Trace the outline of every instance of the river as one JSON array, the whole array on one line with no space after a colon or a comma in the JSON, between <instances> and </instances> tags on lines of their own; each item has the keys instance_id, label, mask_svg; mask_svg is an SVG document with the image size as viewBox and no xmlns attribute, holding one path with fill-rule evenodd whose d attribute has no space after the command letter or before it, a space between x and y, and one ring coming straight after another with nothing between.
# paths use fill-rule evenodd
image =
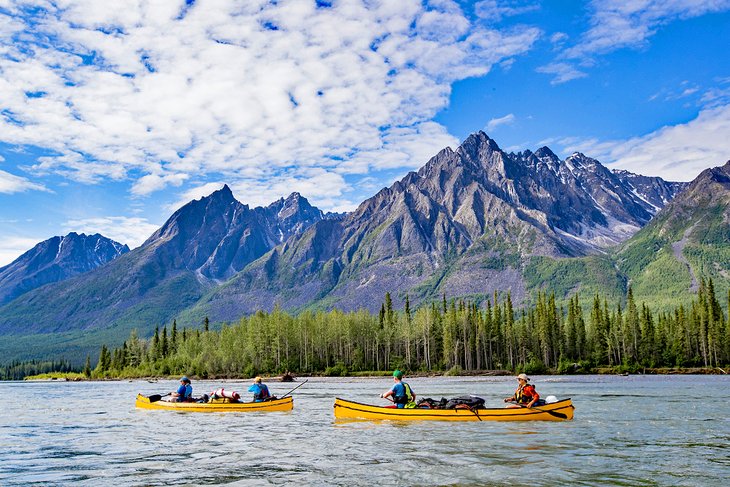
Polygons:
<instances>
[{"instance_id":1,"label":"river","mask_svg":"<svg viewBox=\"0 0 730 487\"><path fill-rule=\"evenodd\" d=\"M335 422L333 414L334 396L375 404L385 404L378 396L393 383L389 378L312 378L294 393L294 411L285 413L182 413L134 409L135 394L168 393L178 385L176 381L58 382L0 382L0 395L5 401L0 411L0 485L289 485L477 485L512 486L519 485L651 486L660 485L713 486L727 485L730 478L730 379L726 376L537 376L532 379L542 396L572 397L576 416L572 422ZM487 407L502 407L501 398L512 394L517 382L512 377L420 377L407 380L419 397L441 398L474 393L486 399ZM248 382L192 381L196 395L221 386L244 392ZM269 382L272 393L281 395L298 384Z\"/></svg>"}]
</instances>

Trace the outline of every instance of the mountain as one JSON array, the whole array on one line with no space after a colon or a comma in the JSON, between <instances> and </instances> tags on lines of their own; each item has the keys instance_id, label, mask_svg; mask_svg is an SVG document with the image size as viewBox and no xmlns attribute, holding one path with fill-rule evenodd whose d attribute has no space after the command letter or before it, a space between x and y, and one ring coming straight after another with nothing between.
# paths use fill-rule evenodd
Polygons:
<instances>
[{"instance_id":1,"label":"mountain","mask_svg":"<svg viewBox=\"0 0 730 487\"><path fill-rule=\"evenodd\" d=\"M72 232L65 236L55 236L38 244L8 265L0 268L0 306L29 291L51 283L62 281L74 276L88 272L109 262L123 254L129 252L129 247L97 234L87 235Z\"/></svg>"},{"instance_id":2,"label":"mountain","mask_svg":"<svg viewBox=\"0 0 730 487\"><path fill-rule=\"evenodd\" d=\"M377 309L385 289L402 299L406 293L417 301L442 294L488 296L496 290L510 290L518 303L524 299L530 289L542 284L530 278L539 273L542 261L604 253L607 247L623 241L649 221L659 206L650 204L661 190L669 199L685 186L681 183L667 183L657 178L656 185L629 184L631 176L611 172L597 161L578 153L562 161L548 148L507 154L482 131L467 138L455 152L447 147L421 168L362 203L355 211L336 221L321 221L263 256L221 287L210 292L190 315L224 321L278 303L287 310L311 306ZM597 258L592 260L603 271L614 266ZM609 285L617 289L624 285L617 275Z\"/></svg>"},{"instance_id":3,"label":"mountain","mask_svg":"<svg viewBox=\"0 0 730 487\"><path fill-rule=\"evenodd\" d=\"M635 295L643 297L657 306L688 301L692 293L696 292L700 278L713 279L718 296L726 296L730 285L730 160L723 166L705 170L679 195L668 203L651 222L618 249L615 255L617 267L630 278Z\"/></svg>"},{"instance_id":4,"label":"mountain","mask_svg":"<svg viewBox=\"0 0 730 487\"><path fill-rule=\"evenodd\" d=\"M286 199L281 199L266 207L258 207L253 210L235 199L229 187L225 185L222 189L205 198L191 202L173 214L164 225L151 236L142 246L143 261L152 261L161 263L159 271L165 273L185 270L195 273L204 281L219 281L230 277L269 250L294 234L324 218L323 213L309 204L299 193L293 193Z\"/></svg>"},{"instance_id":5,"label":"mountain","mask_svg":"<svg viewBox=\"0 0 730 487\"><path fill-rule=\"evenodd\" d=\"M654 250L632 244L644 231L632 236L640 227L649 227L668 210L677 193L694 187L612 170L579 152L561 161L549 148L507 154L482 131L470 136L455 150L444 148L422 167L361 203L355 211L342 215L323 214L297 192L266 207L251 208L235 200L228 186L179 209L143 245L90 272L25 293L0 308L0 333L11 339L0 341L0 354L12 351L15 357L47 356L60 348L81 356L96 352L101 343L118 344L136 327L146 337L155 327L177 319L179 326L199 326L205 316L215 323L235 320L245 314L277 306L293 311L316 308L378 309L386 291L390 291L397 307L409 295L413 304L445 294L483 299L497 292L510 292L516 305L528 301L537 289L555 289L559 299L578 292L589 298L595 292L619 299L643 270L632 255ZM616 248L626 253L615 257Z\"/></svg>"},{"instance_id":6,"label":"mountain","mask_svg":"<svg viewBox=\"0 0 730 487\"><path fill-rule=\"evenodd\" d=\"M235 200L228 185L206 197L192 201L178 210L141 246L88 273L23 294L0 308L0 335L36 336L33 341L18 339L28 351L44 349L50 340L62 339L70 349L93 353L102 341L112 342L127 336L130 330L137 327L144 336L156 326L170 320L186 307L194 305L203 294L240 270L276 245L315 222L328 216L310 205L306 199L295 193L266 207L251 208Z\"/></svg>"}]
</instances>

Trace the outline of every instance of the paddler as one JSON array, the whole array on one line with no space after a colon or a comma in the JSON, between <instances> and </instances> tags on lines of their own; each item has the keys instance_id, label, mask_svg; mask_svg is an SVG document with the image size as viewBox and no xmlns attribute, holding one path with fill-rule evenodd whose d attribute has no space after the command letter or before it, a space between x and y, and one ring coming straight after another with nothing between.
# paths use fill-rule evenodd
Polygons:
<instances>
[{"instance_id":1,"label":"paddler","mask_svg":"<svg viewBox=\"0 0 730 487\"><path fill-rule=\"evenodd\" d=\"M170 402L188 402L192 400L192 393L193 391L190 379L183 375L180 380L180 385L177 390L177 391L170 394L172 398Z\"/></svg>"},{"instance_id":2,"label":"paddler","mask_svg":"<svg viewBox=\"0 0 730 487\"><path fill-rule=\"evenodd\" d=\"M254 394L253 398L254 402L262 402L266 400L271 397L267 386L262 383L262 379L259 375L254 379L254 383L249 387L248 391Z\"/></svg>"},{"instance_id":3,"label":"paddler","mask_svg":"<svg viewBox=\"0 0 730 487\"><path fill-rule=\"evenodd\" d=\"M505 407L512 408L526 407L528 408L532 407L540 398L539 394L536 391L534 385L528 383L530 380L526 374L522 373L517 376L517 378L519 385L513 396L504 399L504 402L511 402L516 404L511 404Z\"/></svg>"},{"instance_id":4,"label":"paddler","mask_svg":"<svg viewBox=\"0 0 730 487\"><path fill-rule=\"evenodd\" d=\"M415 407L415 400L416 396L413 392L409 384L402 381L403 376L403 372L399 370L393 371L394 386L379 397L386 398L392 397L392 400L398 408Z\"/></svg>"}]
</instances>

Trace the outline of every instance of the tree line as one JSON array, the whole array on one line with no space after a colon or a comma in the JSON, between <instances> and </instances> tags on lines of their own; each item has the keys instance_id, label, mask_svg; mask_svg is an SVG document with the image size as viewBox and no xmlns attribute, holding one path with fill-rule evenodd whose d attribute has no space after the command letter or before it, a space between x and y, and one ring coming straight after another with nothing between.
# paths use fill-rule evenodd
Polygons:
<instances>
[{"instance_id":1,"label":"tree line","mask_svg":"<svg viewBox=\"0 0 730 487\"><path fill-rule=\"evenodd\" d=\"M54 372L78 372L77 368L73 367L70 362L64 359L58 360L45 360L39 361L35 360L27 361L14 361L0 367L0 380L22 380L26 377Z\"/></svg>"},{"instance_id":2,"label":"tree line","mask_svg":"<svg viewBox=\"0 0 730 487\"><path fill-rule=\"evenodd\" d=\"M531 373L552 372L563 373L580 368L584 370L606 366L628 371L649 367L721 367L730 363L730 318L724 314L712 281L702 280L696 299L688 306L680 305L671 312L654 312L645 304L637 305L630 287L624 304L609 305L606 299L595 295L589 308L583 309L577 294L558 307L554 294L539 292L533 305L515 311L509 293L500 300L497 293L481 305L469 300L444 298L412 310L407 296L403 310L395 310L388 292L377 315L366 311L306 311L295 316L276 308L270 312L261 311L211 331L206 317L203 329L178 329L176 322L156 329L151 339L141 339L134 330L121 347L113 349L103 346L96 366L92 371L87 358L86 373L94 378L180 375L185 374L200 377L236 377L289 371L302 374L342 375L366 371L401 369L409 371L469 371L498 369Z\"/></svg>"}]
</instances>

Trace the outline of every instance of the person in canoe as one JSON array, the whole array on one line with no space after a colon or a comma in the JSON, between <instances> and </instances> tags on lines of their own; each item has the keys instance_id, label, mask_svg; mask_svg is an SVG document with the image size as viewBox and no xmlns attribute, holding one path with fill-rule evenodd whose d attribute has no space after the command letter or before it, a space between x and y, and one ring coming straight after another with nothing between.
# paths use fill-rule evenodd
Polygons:
<instances>
[{"instance_id":1,"label":"person in canoe","mask_svg":"<svg viewBox=\"0 0 730 487\"><path fill-rule=\"evenodd\" d=\"M254 394L253 398L254 402L263 402L271 397L268 388L262 381L261 377L257 376L254 380L254 383L247 389Z\"/></svg>"},{"instance_id":2,"label":"person in canoe","mask_svg":"<svg viewBox=\"0 0 730 487\"><path fill-rule=\"evenodd\" d=\"M192 393L193 391L190 379L184 376L180 380L180 385L176 392L171 392L171 402L188 402L192 401Z\"/></svg>"},{"instance_id":3,"label":"person in canoe","mask_svg":"<svg viewBox=\"0 0 730 487\"><path fill-rule=\"evenodd\" d=\"M517 378L519 385L513 396L504 399L504 402L509 402L514 403L507 406L509 408L516 408L525 407L529 408L536 404L540 400L540 396L536 391L534 385L529 384L529 379L526 374L522 373L517 376Z\"/></svg>"},{"instance_id":4,"label":"person in canoe","mask_svg":"<svg viewBox=\"0 0 730 487\"><path fill-rule=\"evenodd\" d=\"M393 377L395 383L390 389L381 395L381 398L390 398L398 408L415 407L416 394L412 390L409 384L402 381L403 373L399 370L394 370Z\"/></svg>"}]
</instances>

